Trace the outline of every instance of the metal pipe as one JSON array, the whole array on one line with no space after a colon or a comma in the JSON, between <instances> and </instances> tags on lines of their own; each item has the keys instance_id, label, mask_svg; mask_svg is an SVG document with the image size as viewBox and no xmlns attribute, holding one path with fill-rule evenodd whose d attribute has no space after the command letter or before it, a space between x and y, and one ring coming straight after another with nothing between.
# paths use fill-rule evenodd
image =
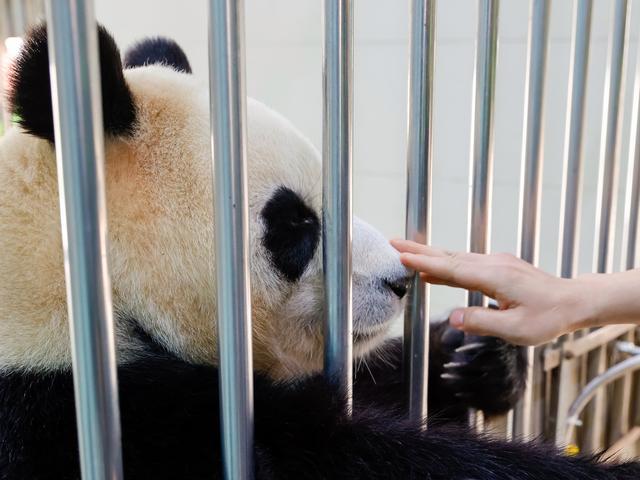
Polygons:
<instances>
[{"instance_id":1,"label":"metal pipe","mask_svg":"<svg viewBox=\"0 0 640 480\"><path fill-rule=\"evenodd\" d=\"M431 209L433 84L435 56L435 18L436 0L412 0L408 115L406 238L425 244L430 244ZM405 371L409 393L409 417L414 420L426 419L427 413L428 359L429 353L429 315L428 286L415 273L405 312L404 335L404 359Z\"/></svg>"},{"instance_id":2,"label":"metal pipe","mask_svg":"<svg viewBox=\"0 0 640 480\"><path fill-rule=\"evenodd\" d=\"M631 137L629 150L628 169L625 200L623 240L622 263L622 270L628 270L636 268L640 233L640 48L637 57L633 96L631 127Z\"/></svg>"},{"instance_id":3,"label":"metal pipe","mask_svg":"<svg viewBox=\"0 0 640 480\"><path fill-rule=\"evenodd\" d=\"M499 0L480 0L473 92L472 134L469 209L469 251L486 254L489 250L491 215L491 199L493 168L493 128L495 81L496 72ZM469 292L468 306L479 306L484 304L483 295L478 292Z\"/></svg>"},{"instance_id":4,"label":"metal pipe","mask_svg":"<svg viewBox=\"0 0 640 480\"><path fill-rule=\"evenodd\" d=\"M328 379L336 385L344 398L346 411L350 413L352 400L352 281L351 258L351 226L352 202L351 198L352 120L352 47L353 6L351 0L324 0L323 97L323 250L325 327L324 372Z\"/></svg>"},{"instance_id":5,"label":"metal pipe","mask_svg":"<svg viewBox=\"0 0 640 480\"><path fill-rule=\"evenodd\" d=\"M548 46L548 31L550 4L549 0L531 0L528 48L528 57L525 92L524 132L522 150L522 160L520 194L519 239L519 257L534 265L538 264L540 224L541 181L543 166L543 116L546 61ZM538 404L542 401L542 388L543 374L536 347L528 347L527 352L528 363L526 389L523 396L514 409L513 426L513 436L519 439L541 434L541 427L534 428L534 402Z\"/></svg>"},{"instance_id":6,"label":"metal pipe","mask_svg":"<svg viewBox=\"0 0 640 480\"><path fill-rule=\"evenodd\" d=\"M13 36L17 36L22 34L26 30L27 26L27 15L25 9L26 6L24 0L9 0L10 8L12 16L12 20L13 30L11 34Z\"/></svg>"},{"instance_id":7,"label":"metal pipe","mask_svg":"<svg viewBox=\"0 0 640 480\"><path fill-rule=\"evenodd\" d=\"M488 253L490 244L491 200L493 169L493 123L497 49L499 0L480 0L479 5L478 25L473 90L471 159L470 164L469 221L469 238L468 249L473 252ZM480 306L485 304L485 300L479 291L468 292L468 306ZM482 416L472 409L469 413L469 423L477 428L482 428Z\"/></svg>"},{"instance_id":8,"label":"metal pipe","mask_svg":"<svg viewBox=\"0 0 640 480\"><path fill-rule=\"evenodd\" d=\"M565 443L570 443L574 428L582 423L579 419L580 413L601 388L622 377L627 374L640 369L640 355L635 355L617 364L591 380L584 388L568 409L568 414L563 426L565 431L563 437Z\"/></svg>"},{"instance_id":9,"label":"metal pipe","mask_svg":"<svg viewBox=\"0 0 640 480\"><path fill-rule=\"evenodd\" d=\"M594 270L599 273L608 273L612 270L614 247L617 189L618 183L618 164L620 145L620 134L623 110L622 105L623 99L624 65L627 25L628 0L615 0L614 9L613 28L611 33L604 92L603 118L600 155L598 193L598 208L596 214L596 227L594 257Z\"/></svg>"},{"instance_id":10,"label":"metal pipe","mask_svg":"<svg viewBox=\"0 0 640 480\"><path fill-rule=\"evenodd\" d=\"M48 0L47 5L48 41L62 231L69 320L71 331L71 344L81 470L83 480L110 480L122 478L122 463L113 316L111 298L111 287L107 263L107 221L105 197L103 128L97 29L92 2L79 0Z\"/></svg>"},{"instance_id":11,"label":"metal pipe","mask_svg":"<svg viewBox=\"0 0 640 480\"><path fill-rule=\"evenodd\" d=\"M578 249L579 244L577 234L579 230L581 197L582 171L582 142L584 123L584 118L592 9L592 0L574 0L573 26L571 46L567 112L564 154L562 194L561 201L559 247L559 262L558 269L561 277L570 278L576 276ZM576 396L579 383L576 359L562 359L559 377L553 388L552 397L556 399L555 439L558 443L564 439L564 420L571 401Z\"/></svg>"},{"instance_id":12,"label":"metal pipe","mask_svg":"<svg viewBox=\"0 0 640 480\"><path fill-rule=\"evenodd\" d=\"M592 0L576 0L574 4L574 26L572 34L571 53L571 66L569 74L569 85L564 153L563 178L563 193L561 201L559 272L562 277L570 278L575 276L579 244L577 234L579 230L580 216L582 173L582 146L588 63L592 8Z\"/></svg>"},{"instance_id":13,"label":"metal pipe","mask_svg":"<svg viewBox=\"0 0 640 480\"><path fill-rule=\"evenodd\" d=\"M615 0L614 5L612 30L610 34L608 58L603 101L603 117L598 184L598 207L596 211L596 227L594 245L594 270L600 273L611 273L613 262L617 193L618 183L618 163L620 140L620 125L622 121L622 112L625 46L626 42L628 0ZM584 447L591 451L600 451L604 446L604 429L606 421L606 403L605 392L600 390L588 408L587 415L590 420L585 426L584 437ZM587 379L593 378L606 370L607 366L606 348L601 347L588 355L587 362ZM621 390L628 392L624 395L616 392L615 399L618 404L616 410L622 417L626 409L621 404L629 401L631 390L631 377L627 376L622 382L629 384ZM620 417L615 423L624 423Z\"/></svg>"},{"instance_id":14,"label":"metal pipe","mask_svg":"<svg viewBox=\"0 0 640 480\"><path fill-rule=\"evenodd\" d=\"M13 28L12 23L11 5L8 0L0 0L0 136L11 126L11 116L8 110L5 100L5 95L4 86L5 88L6 60L7 50L5 46L5 42L8 37L12 36Z\"/></svg>"},{"instance_id":15,"label":"metal pipe","mask_svg":"<svg viewBox=\"0 0 640 480\"><path fill-rule=\"evenodd\" d=\"M240 0L209 0L209 74L211 129L213 156L216 276L217 280L217 317L220 366L220 388L223 470L225 479L241 480L253 478L253 395L250 286L248 247L248 210L246 164L246 106L244 50L244 2Z\"/></svg>"}]
</instances>

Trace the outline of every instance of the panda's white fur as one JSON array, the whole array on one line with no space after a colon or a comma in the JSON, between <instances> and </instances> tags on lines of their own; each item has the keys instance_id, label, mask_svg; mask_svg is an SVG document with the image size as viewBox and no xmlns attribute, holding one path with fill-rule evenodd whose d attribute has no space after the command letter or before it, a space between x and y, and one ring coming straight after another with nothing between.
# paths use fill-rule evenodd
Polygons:
<instances>
[{"instance_id":1,"label":"panda's white fur","mask_svg":"<svg viewBox=\"0 0 640 480\"><path fill-rule=\"evenodd\" d=\"M124 75L135 100L137 125L133 137L106 137L106 186L109 240L108 249L120 363L134 359L139 347L131 336L129 318L135 318L149 334L175 354L192 362L216 363L216 352L211 153L207 89L196 78L159 65L126 70ZM54 150L51 144L13 128L0 145L0 347L0 366L46 370L70 365L70 351ZM319 152L288 121L256 100L247 101L250 250L255 367L280 379L320 369L322 348L322 253L320 247L298 281L290 283L277 273L261 241L263 230L261 210L277 188L284 185L297 193L321 217L321 169ZM354 301L354 332L374 335L354 348L357 355L367 352L383 339L392 319L401 311L401 299L379 285L383 279L403 278L407 274L395 251L379 233L361 220L354 219L353 237Z\"/></svg>"}]
</instances>

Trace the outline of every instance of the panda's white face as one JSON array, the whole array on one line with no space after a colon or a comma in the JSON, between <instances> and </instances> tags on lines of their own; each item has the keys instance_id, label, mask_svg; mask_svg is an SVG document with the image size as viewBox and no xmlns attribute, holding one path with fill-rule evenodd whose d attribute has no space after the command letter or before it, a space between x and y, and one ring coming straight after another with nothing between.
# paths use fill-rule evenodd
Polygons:
<instances>
[{"instance_id":1,"label":"panda's white face","mask_svg":"<svg viewBox=\"0 0 640 480\"><path fill-rule=\"evenodd\" d=\"M319 153L288 121L258 102L250 100L248 106L250 225L252 244L252 287L254 291L254 322L256 332L266 331L264 336L256 335L258 358L267 352L271 357L265 360L274 376L285 376L319 369L322 362L323 289L321 238L321 162ZM393 319L399 314L407 287L407 270L400 264L398 254L378 231L360 219L354 217L352 255L353 273L354 354L361 355L375 347L385 336ZM270 313L262 317L262 309Z\"/></svg>"},{"instance_id":2,"label":"panda's white face","mask_svg":"<svg viewBox=\"0 0 640 480\"><path fill-rule=\"evenodd\" d=\"M190 361L213 363L217 362L216 340L211 159L207 89L192 76L159 65L125 70L125 79L135 106L135 122L129 134L106 136L106 185L109 228L109 257L120 362L134 359L144 348L137 333L138 329L174 353ZM318 151L286 120L257 101L247 101L249 210L254 356L255 368L280 379L319 370L322 362L323 300L321 236L321 166ZM0 366L25 366L49 368L70 363L54 151L51 143L14 129L0 143L0 314ZM355 355L363 355L382 341L393 319L401 312L408 276L396 253L381 234L359 219L353 219L353 306Z\"/></svg>"}]
</instances>

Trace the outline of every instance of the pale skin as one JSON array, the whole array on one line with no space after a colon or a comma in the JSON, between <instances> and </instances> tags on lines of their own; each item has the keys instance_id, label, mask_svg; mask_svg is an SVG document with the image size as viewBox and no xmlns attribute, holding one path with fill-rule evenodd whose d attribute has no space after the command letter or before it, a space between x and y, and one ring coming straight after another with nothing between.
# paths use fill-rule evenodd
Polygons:
<instances>
[{"instance_id":1,"label":"pale skin","mask_svg":"<svg viewBox=\"0 0 640 480\"><path fill-rule=\"evenodd\" d=\"M401 260L404 265L419 272L423 280L429 283L479 291L498 302L499 310L477 307L461 308L453 311L449 317L450 325L467 333L502 337L506 340L519 345L536 345L550 341L559 336L579 329L614 324L640 324L640 269L619 273L582 275L572 279L563 279L549 274L510 254L483 254L451 252L406 240L394 240L390 243L401 252Z\"/></svg>"}]
</instances>

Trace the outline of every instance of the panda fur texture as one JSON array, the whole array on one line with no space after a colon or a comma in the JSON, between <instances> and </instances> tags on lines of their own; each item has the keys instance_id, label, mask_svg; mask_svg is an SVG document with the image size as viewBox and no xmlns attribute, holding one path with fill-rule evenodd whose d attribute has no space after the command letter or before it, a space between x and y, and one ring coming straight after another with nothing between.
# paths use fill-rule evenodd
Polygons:
<instances>
[{"instance_id":1,"label":"panda fur texture","mask_svg":"<svg viewBox=\"0 0 640 480\"><path fill-rule=\"evenodd\" d=\"M511 409L524 387L524 358L521 350L493 337L466 338L443 322L434 324L430 343L429 428L406 419L400 341L387 339L392 320L401 312L409 278L395 252L375 229L355 218L353 231L355 384L353 416L344 416L339 395L320 374L322 353L321 210L320 165L318 152L285 119L254 100L247 101L250 238L255 384L255 463L257 479L404 479L411 475L433 479L640 479L639 463L599 463L598 457L561 455L554 447L535 443L505 442L470 433L459 421L468 407L480 408L490 415ZM126 55L128 69L123 70L118 48L102 27L99 36L104 115L110 272L112 280L125 479L221 479L215 314L211 174L207 90L190 75L187 58L176 44L161 38L141 43ZM9 101L21 124L0 140L0 480L78 480L79 470L51 108L46 30L42 25L29 34L24 49L11 70Z\"/></svg>"}]
</instances>

